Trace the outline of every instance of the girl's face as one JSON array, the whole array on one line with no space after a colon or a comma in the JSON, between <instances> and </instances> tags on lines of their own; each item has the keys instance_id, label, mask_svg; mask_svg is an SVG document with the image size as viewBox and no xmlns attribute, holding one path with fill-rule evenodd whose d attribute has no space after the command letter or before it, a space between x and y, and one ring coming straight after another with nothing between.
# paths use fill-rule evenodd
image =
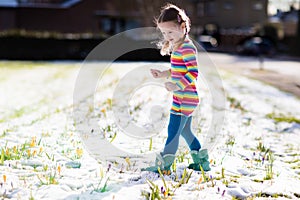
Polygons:
<instances>
[{"instance_id":1,"label":"girl's face","mask_svg":"<svg viewBox=\"0 0 300 200\"><path fill-rule=\"evenodd\" d=\"M160 22L162 23L158 23L158 27L162 33L164 39L172 43L173 44L180 41L184 36L185 32L185 25L183 22L181 25L177 24L174 22Z\"/></svg>"}]
</instances>

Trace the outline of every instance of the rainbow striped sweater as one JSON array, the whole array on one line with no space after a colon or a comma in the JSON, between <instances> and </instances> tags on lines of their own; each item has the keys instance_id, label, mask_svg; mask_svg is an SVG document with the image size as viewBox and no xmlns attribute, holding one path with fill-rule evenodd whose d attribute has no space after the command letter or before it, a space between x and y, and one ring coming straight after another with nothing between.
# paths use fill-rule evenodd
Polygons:
<instances>
[{"instance_id":1,"label":"rainbow striped sweater","mask_svg":"<svg viewBox=\"0 0 300 200\"><path fill-rule=\"evenodd\" d=\"M196 86L196 81L198 74L198 70L197 61L196 57L197 53L196 49L192 42L187 38L180 47L176 50L172 52L171 57L171 81L177 85L181 89L173 92L173 101L171 109L171 113L183 115L187 116L191 115L199 103L199 99Z\"/></svg>"}]
</instances>

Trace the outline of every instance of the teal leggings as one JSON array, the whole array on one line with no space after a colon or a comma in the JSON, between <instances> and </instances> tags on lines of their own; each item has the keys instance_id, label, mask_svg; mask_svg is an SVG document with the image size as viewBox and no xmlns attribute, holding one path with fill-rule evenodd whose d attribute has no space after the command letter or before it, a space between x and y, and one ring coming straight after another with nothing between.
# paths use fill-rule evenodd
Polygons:
<instances>
[{"instance_id":1,"label":"teal leggings","mask_svg":"<svg viewBox=\"0 0 300 200\"><path fill-rule=\"evenodd\" d=\"M171 113L170 115L170 119L168 127L168 136L162 155L169 154L175 154L178 148L179 142L179 136L182 135L190 149L191 150L195 150L197 151L201 149L201 146L199 141L196 137L192 132L191 128L192 116L177 115Z\"/></svg>"}]
</instances>

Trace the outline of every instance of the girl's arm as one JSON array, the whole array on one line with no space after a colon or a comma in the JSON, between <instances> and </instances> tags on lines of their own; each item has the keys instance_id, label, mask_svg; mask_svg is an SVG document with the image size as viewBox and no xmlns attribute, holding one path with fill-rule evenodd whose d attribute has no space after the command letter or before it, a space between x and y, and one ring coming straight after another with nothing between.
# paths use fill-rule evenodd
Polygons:
<instances>
[{"instance_id":1,"label":"girl's arm","mask_svg":"<svg viewBox=\"0 0 300 200\"><path fill-rule=\"evenodd\" d=\"M154 78L169 78L171 74L170 68L169 70L167 70L162 71L154 69L150 69L151 73L152 74Z\"/></svg>"},{"instance_id":2,"label":"girl's arm","mask_svg":"<svg viewBox=\"0 0 300 200\"><path fill-rule=\"evenodd\" d=\"M176 91L181 89L175 84L171 82L166 82L165 84L165 88L169 91Z\"/></svg>"},{"instance_id":3,"label":"girl's arm","mask_svg":"<svg viewBox=\"0 0 300 200\"><path fill-rule=\"evenodd\" d=\"M182 90L186 89L185 88L196 80L198 75L198 68L196 56L196 50L193 46L189 45L183 48L182 53L183 61L184 61L187 68L187 73L175 84Z\"/></svg>"}]
</instances>

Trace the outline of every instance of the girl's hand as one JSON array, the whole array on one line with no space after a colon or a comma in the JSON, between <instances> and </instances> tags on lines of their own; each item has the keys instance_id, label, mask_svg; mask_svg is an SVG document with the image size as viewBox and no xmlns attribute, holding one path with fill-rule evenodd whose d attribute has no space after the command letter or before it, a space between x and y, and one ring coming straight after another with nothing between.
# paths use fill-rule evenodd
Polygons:
<instances>
[{"instance_id":1,"label":"girl's hand","mask_svg":"<svg viewBox=\"0 0 300 200\"><path fill-rule=\"evenodd\" d=\"M165 84L165 88L169 91L176 91L181 89L175 84L171 82L166 82Z\"/></svg>"},{"instance_id":2,"label":"girl's hand","mask_svg":"<svg viewBox=\"0 0 300 200\"><path fill-rule=\"evenodd\" d=\"M154 78L159 78L163 77L163 72L162 72L159 70L154 69L150 69L151 73Z\"/></svg>"},{"instance_id":3,"label":"girl's hand","mask_svg":"<svg viewBox=\"0 0 300 200\"><path fill-rule=\"evenodd\" d=\"M152 74L154 78L168 78L170 75L170 70L161 71L159 70L154 69L150 69L151 73Z\"/></svg>"}]
</instances>

